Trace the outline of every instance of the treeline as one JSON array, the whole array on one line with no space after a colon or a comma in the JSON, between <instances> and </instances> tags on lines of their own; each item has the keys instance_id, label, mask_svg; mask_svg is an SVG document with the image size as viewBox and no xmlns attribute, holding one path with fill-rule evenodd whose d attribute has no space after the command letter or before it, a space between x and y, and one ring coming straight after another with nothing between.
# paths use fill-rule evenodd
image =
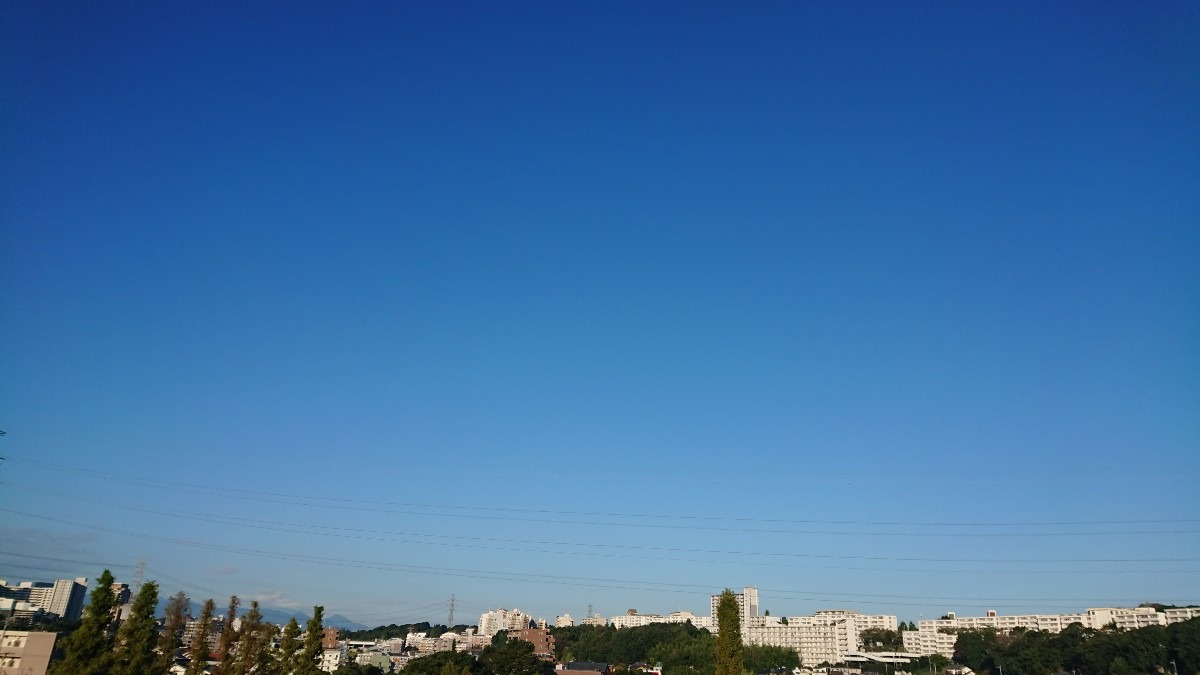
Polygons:
<instances>
[{"instance_id":1,"label":"treeline","mask_svg":"<svg viewBox=\"0 0 1200 675\"><path fill-rule=\"evenodd\" d=\"M617 629L611 626L575 626L550 629L556 641L556 658L565 661L592 661L614 664L619 672L623 666L636 663L663 664L663 675L714 675L716 671L716 640L712 633L688 623L682 624L661 623L637 627ZM746 645L743 650L743 659L746 672L755 673L783 667L790 668L800 665L796 651L780 647Z\"/></svg>"},{"instance_id":2,"label":"treeline","mask_svg":"<svg viewBox=\"0 0 1200 675\"><path fill-rule=\"evenodd\" d=\"M427 622L420 622L400 625L394 624L356 631L342 631L342 635L349 640L365 641L384 640L395 638L404 638L413 633L425 633L427 637L436 638L448 632L460 632L471 627L465 624L460 624L450 627L443 624L431 624Z\"/></svg>"},{"instance_id":3,"label":"treeline","mask_svg":"<svg viewBox=\"0 0 1200 675\"><path fill-rule=\"evenodd\" d=\"M240 604L237 596L231 596L214 652L209 645L218 618L214 600L209 599L204 603L190 650L181 654L183 632L187 622L187 596L181 592L171 597L166 606L165 617L161 627L154 614L159 600L159 586L152 580L142 585L124 621L117 621L117 598L112 588L114 578L109 570L104 570L91 594L80 625L58 643L63 658L52 663L49 675L166 675L177 665L185 666L185 675L306 675L324 675L317 666L321 653L323 607L316 606L303 634L294 617L282 631L263 620L258 603L254 601L236 631L233 627ZM281 639L278 650L271 648L277 633Z\"/></svg>"},{"instance_id":4,"label":"treeline","mask_svg":"<svg viewBox=\"0 0 1200 675\"><path fill-rule=\"evenodd\" d=\"M1002 672L1006 675L1041 675L1064 671L1084 675L1100 674L1131 675L1146 673L1200 673L1200 618L1164 626L1152 626L1126 631L1089 629L1075 623L1058 633L1016 630L1009 633L1000 633L992 629L958 631L954 660L979 672Z\"/></svg>"}]
</instances>

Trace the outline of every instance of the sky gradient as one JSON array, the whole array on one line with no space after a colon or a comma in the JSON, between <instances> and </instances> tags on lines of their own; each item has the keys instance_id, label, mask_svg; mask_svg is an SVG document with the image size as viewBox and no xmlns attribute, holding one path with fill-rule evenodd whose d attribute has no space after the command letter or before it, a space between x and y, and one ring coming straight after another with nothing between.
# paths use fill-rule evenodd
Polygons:
<instances>
[{"instance_id":1,"label":"sky gradient","mask_svg":"<svg viewBox=\"0 0 1200 675\"><path fill-rule=\"evenodd\" d=\"M839 606L915 619L944 613L1063 611L1142 602L1200 603L1200 26L1197 3L755 3L417 3L73 6L13 1L0 7L0 301L0 457L0 578L97 577L99 562L128 577L138 557L167 592L259 598L276 607L323 606L366 624L444 618L450 594L471 623L486 608L517 606L536 615L707 610L709 592L755 584L773 615Z\"/></svg>"}]
</instances>

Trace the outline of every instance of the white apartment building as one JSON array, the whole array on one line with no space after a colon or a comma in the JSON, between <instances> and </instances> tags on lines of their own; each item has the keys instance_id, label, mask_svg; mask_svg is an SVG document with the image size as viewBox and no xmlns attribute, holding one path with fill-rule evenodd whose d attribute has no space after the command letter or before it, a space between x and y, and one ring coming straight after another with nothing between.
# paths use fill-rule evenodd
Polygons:
<instances>
[{"instance_id":1,"label":"white apartment building","mask_svg":"<svg viewBox=\"0 0 1200 675\"><path fill-rule=\"evenodd\" d=\"M502 608L483 613L480 617L478 625L478 633L485 635L493 635L502 630L519 630L529 628L532 617L515 608L511 611Z\"/></svg>"},{"instance_id":2,"label":"white apartment building","mask_svg":"<svg viewBox=\"0 0 1200 675\"><path fill-rule=\"evenodd\" d=\"M574 626L574 621L570 614L564 614L555 617L555 627L567 627Z\"/></svg>"},{"instance_id":3,"label":"white apartment building","mask_svg":"<svg viewBox=\"0 0 1200 675\"><path fill-rule=\"evenodd\" d=\"M339 669L340 667L349 663L348 652L346 647L344 645L334 648L327 648L322 650L318 666L319 669L325 672L331 673Z\"/></svg>"},{"instance_id":4,"label":"white apartment building","mask_svg":"<svg viewBox=\"0 0 1200 675\"><path fill-rule=\"evenodd\" d=\"M748 644L777 646L792 649L800 656L802 664L809 667L825 662L840 663L844 655L858 651L862 647L859 637L860 631L870 628L898 629L897 617L890 615L866 615L852 610L821 610L810 616L786 617L751 617L742 629Z\"/></svg>"},{"instance_id":5,"label":"white apartment building","mask_svg":"<svg viewBox=\"0 0 1200 675\"><path fill-rule=\"evenodd\" d=\"M870 628L897 630L899 621L895 615L866 615L852 610L821 610L808 617L779 617L759 616L759 596L757 587L745 587L741 594L735 594L739 608L743 639L747 644L777 646L793 649L800 657L803 665L811 667L824 662L840 663L845 654L858 651L862 646L858 636L860 631ZM710 597L711 616L707 628L714 633L718 630L718 609L720 593Z\"/></svg>"},{"instance_id":6,"label":"white apartment building","mask_svg":"<svg viewBox=\"0 0 1200 675\"><path fill-rule=\"evenodd\" d=\"M918 621L918 631L902 631L904 650L919 655L938 653L948 657L952 656L955 639L954 631L973 629L994 629L1005 633L1017 628L1058 633L1077 622L1086 628L1099 629L1112 625L1121 630L1130 630L1155 625L1166 625L1200 616L1200 608L1177 608L1160 612L1153 607L1131 608L1090 608L1083 613L1075 614L1000 615L989 609L983 617L958 617L950 611L945 619Z\"/></svg>"},{"instance_id":7,"label":"white apartment building","mask_svg":"<svg viewBox=\"0 0 1200 675\"><path fill-rule=\"evenodd\" d=\"M21 620L28 620L39 616L45 613L43 608L27 601L10 598L0 598L0 619L6 620L11 617Z\"/></svg>"},{"instance_id":8,"label":"white apartment building","mask_svg":"<svg viewBox=\"0 0 1200 675\"><path fill-rule=\"evenodd\" d=\"M405 640L406 647L415 649L421 655L447 651L455 651L457 642L463 637L455 633L445 633L437 637L429 637L425 632L409 633Z\"/></svg>"},{"instance_id":9,"label":"white apartment building","mask_svg":"<svg viewBox=\"0 0 1200 675\"><path fill-rule=\"evenodd\" d=\"M580 622L580 625L603 626L607 625L604 617L601 614L597 613L592 616L583 618Z\"/></svg>"},{"instance_id":10,"label":"white apartment building","mask_svg":"<svg viewBox=\"0 0 1200 675\"><path fill-rule=\"evenodd\" d=\"M667 615L664 620L668 623L686 623L690 622L694 627L707 629L711 632L715 632L715 622L712 616L699 616L687 611L677 611Z\"/></svg>"},{"instance_id":11,"label":"white apartment building","mask_svg":"<svg viewBox=\"0 0 1200 675\"><path fill-rule=\"evenodd\" d=\"M935 654L940 654L948 658L952 658L957 638L956 634L931 630L902 631L902 650L915 655L925 656Z\"/></svg>"},{"instance_id":12,"label":"white apartment building","mask_svg":"<svg viewBox=\"0 0 1200 675\"><path fill-rule=\"evenodd\" d=\"M27 602L45 612L72 620L81 619L86 600L88 579L81 577L73 579L62 579L50 582L24 581L12 586L6 580L0 580L0 596Z\"/></svg>"},{"instance_id":13,"label":"white apartment building","mask_svg":"<svg viewBox=\"0 0 1200 675\"><path fill-rule=\"evenodd\" d=\"M628 628L660 623L691 623L695 627L708 629L713 632L714 623L711 617L696 615L688 611L676 611L667 615L651 614L642 614L631 608L625 615L614 616L607 622L618 629Z\"/></svg>"},{"instance_id":14,"label":"white apartment building","mask_svg":"<svg viewBox=\"0 0 1200 675\"><path fill-rule=\"evenodd\" d=\"M1189 620L1193 618L1200 617L1200 607L1187 607L1183 608L1176 608L1164 609L1164 613L1167 623L1171 624Z\"/></svg>"},{"instance_id":15,"label":"white apartment building","mask_svg":"<svg viewBox=\"0 0 1200 675\"><path fill-rule=\"evenodd\" d=\"M618 629L635 627L648 625L654 623L665 623L666 619L662 615L654 614L639 614L636 609L629 609L625 615L618 615L614 616L610 619L609 623Z\"/></svg>"}]
</instances>

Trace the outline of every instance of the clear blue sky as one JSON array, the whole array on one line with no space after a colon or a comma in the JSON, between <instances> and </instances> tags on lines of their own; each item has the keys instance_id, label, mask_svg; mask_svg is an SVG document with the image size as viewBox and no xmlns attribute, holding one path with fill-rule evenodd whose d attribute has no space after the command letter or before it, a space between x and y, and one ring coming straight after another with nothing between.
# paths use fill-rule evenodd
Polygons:
<instances>
[{"instance_id":1,"label":"clear blue sky","mask_svg":"<svg viewBox=\"0 0 1200 675\"><path fill-rule=\"evenodd\" d=\"M275 607L321 605L366 623L443 618L451 593L470 622L486 607L517 606L538 615L707 609L708 593L754 583L775 615L835 606L924 617L944 613L1059 611L1150 601L1200 603L1200 18L1197 3L253 3L11 3L0 7L3 103L0 108L0 447L0 578L95 577L104 562L126 577L139 557L168 592L263 598Z\"/></svg>"}]
</instances>

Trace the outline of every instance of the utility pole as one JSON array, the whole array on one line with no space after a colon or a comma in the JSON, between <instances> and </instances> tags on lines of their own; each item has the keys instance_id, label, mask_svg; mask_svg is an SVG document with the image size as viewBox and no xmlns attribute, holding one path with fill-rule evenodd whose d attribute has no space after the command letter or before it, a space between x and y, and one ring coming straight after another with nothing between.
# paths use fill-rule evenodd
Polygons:
<instances>
[{"instance_id":1,"label":"utility pole","mask_svg":"<svg viewBox=\"0 0 1200 675\"><path fill-rule=\"evenodd\" d=\"M448 611L447 628L453 628L454 624L454 616L456 600L454 593L450 597L448 605Z\"/></svg>"},{"instance_id":2,"label":"utility pole","mask_svg":"<svg viewBox=\"0 0 1200 675\"><path fill-rule=\"evenodd\" d=\"M146 566L146 560L143 558L139 558L136 565L134 574L132 594L136 597L144 583L144 579Z\"/></svg>"}]
</instances>

